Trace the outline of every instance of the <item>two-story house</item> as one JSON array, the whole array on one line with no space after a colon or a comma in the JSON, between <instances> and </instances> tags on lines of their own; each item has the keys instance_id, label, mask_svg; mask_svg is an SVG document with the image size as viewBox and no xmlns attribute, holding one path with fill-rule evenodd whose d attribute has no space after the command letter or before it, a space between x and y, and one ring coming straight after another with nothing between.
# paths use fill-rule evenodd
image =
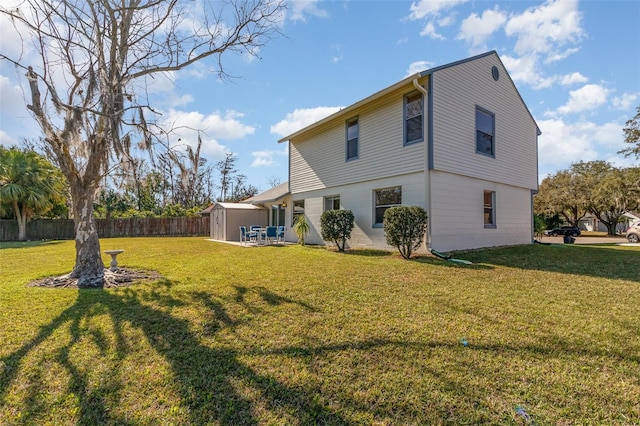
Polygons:
<instances>
[{"instance_id":1,"label":"two-story house","mask_svg":"<svg viewBox=\"0 0 640 426\"><path fill-rule=\"evenodd\" d=\"M276 198L268 200L271 224L287 225L287 240L297 240L291 228L297 215L304 214L312 227L306 242L321 244L319 218L326 209L350 209L355 215L355 225L349 245L353 248L387 248L383 227L383 214L388 207L403 205L425 207L429 217L426 246L435 250L446 251L494 246L528 244L533 242L533 196L538 187L537 158L537 140L540 130L496 52L491 52L417 73L280 140L289 143L289 187Z\"/></svg>"}]
</instances>

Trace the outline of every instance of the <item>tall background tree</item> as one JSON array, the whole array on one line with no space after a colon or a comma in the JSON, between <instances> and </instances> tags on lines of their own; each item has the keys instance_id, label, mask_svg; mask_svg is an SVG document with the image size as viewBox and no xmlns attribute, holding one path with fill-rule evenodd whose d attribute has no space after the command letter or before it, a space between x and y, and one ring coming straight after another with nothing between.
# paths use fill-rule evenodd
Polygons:
<instances>
[{"instance_id":1,"label":"tall background tree","mask_svg":"<svg viewBox=\"0 0 640 426\"><path fill-rule=\"evenodd\" d=\"M566 222L574 226L578 226L580 220L589 212L606 226L609 235L616 235L617 228L626 213L640 208L640 168L635 167L627 168L616 168L606 161L598 160L594 161L573 163L569 170L563 170L544 179L534 200L535 213L551 217L555 214L562 216Z\"/></svg>"},{"instance_id":2,"label":"tall background tree","mask_svg":"<svg viewBox=\"0 0 640 426\"><path fill-rule=\"evenodd\" d=\"M623 130L625 137L624 143L632 145L618 152L625 155L625 157L634 156L638 159L640 159L640 104L636 109L637 113L634 117L626 122Z\"/></svg>"},{"instance_id":3,"label":"tall background tree","mask_svg":"<svg viewBox=\"0 0 640 426\"><path fill-rule=\"evenodd\" d=\"M578 226L578 222L587 214L589 208L585 184L581 176L577 175L569 170L562 170L553 175L546 177L541 183L539 187L539 191L534 200L534 209L536 213L551 217L556 214L562 216L567 223L574 226Z\"/></svg>"},{"instance_id":4,"label":"tall background tree","mask_svg":"<svg viewBox=\"0 0 640 426\"><path fill-rule=\"evenodd\" d=\"M45 214L54 208L56 204L60 204L65 192L65 180L59 170L55 167L44 157L31 150L22 150L15 148L8 149L0 146L0 217L14 216L18 222L18 240L27 240L26 227L27 223L33 216Z\"/></svg>"},{"instance_id":5,"label":"tall background tree","mask_svg":"<svg viewBox=\"0 0 640 426\"><path fill-rule=\"evenodd\" d=\"M155 125L154 111L145 89L148 79L165 73L174 72L208 58L216 59L218 77L229 77L222 65L222 55L226 52L238 52L254 55L278 30L284 7L283 0L215 1L189 2L174 0L161 1L151 0L27 0L18 7L0 6L0 12L11 20L24 43L23 49L31 49L39 55L37 63L24 62L28 56L11 57L0 52L0 59L8 60L25 73L30 95L27 106L42 130L47 148L69 182L75 226L76 255L74 268L70 275L82 287L103 286L104 270L93 212L94 202L101 182L113 158L117 161L130 158L130 148L136 140L144 148L149 149L160 132Z\"/></svg>"},{"instance_id":6,"label":"tall background tree","mask_svg":"<svg viewBox=\"0 0 640 426\"><path fill-rule=\"evenodd\" d=\"M219 172L220 185L219 183L220 194L217 200L221 202L238 202L258 194L258 189L254 186L246 183L246 175L239 174L236 165L236 161L237 157L232 152L227 152L224 160L217 162L214 168Z\"/></svg>"}]
</instances>

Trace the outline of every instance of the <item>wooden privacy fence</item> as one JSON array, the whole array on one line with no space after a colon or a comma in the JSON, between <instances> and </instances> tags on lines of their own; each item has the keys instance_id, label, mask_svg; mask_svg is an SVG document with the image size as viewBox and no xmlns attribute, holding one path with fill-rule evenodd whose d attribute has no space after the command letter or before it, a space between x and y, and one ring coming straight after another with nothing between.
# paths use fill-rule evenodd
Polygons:
<instances>
[{"instance_id":1,"label":"wooden privacy fence","mask_svg":"<svg viewBox=\"0 0 640 426\"><path fill-rule=\"evenodd\" d=\"M161 236L189 236L210 235L210 216L197 217L150 218L104 219L95 219L99 238ZM28 240L57 239L75 239L73 219L39 219L27 222L27 236ZM0 220L0 241L16 241L18 237L18 225L16 220Z\"/></svg>"}]
</instances>

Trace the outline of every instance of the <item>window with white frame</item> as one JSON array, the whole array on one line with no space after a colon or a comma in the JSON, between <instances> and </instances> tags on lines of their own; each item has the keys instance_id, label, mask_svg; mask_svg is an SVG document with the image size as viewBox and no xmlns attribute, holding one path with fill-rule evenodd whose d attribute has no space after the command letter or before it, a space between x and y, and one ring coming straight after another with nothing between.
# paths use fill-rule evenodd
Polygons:
<instances>
[{"instance_id":1,"label":"window with white frame","mask_svg":"<svg viewBox=\"0 0 640 426\"><path fill-rule=\"evenodd\" d=\"M324 211L333 210L339 210L340 208L340 198L339 194L334 196L329 196L324 198Z\"/></svg>"},{"instance_id":2,"label":"window with white frame","mask_svg":"<svg viewBox=\"0 0 640 426\"><path fill-rule=\"evenodd\" d=\"M495 228L496 226L495 214L496 200L496 195L494 191L490 191L484 190L484 228Z\"/></svg>"},{"instance_id":3,"label":"window with white frame","mask_svg":"<svg viewBox=\"0 0 640 426\"><path fill-rule=\"evenodd\" d=\"M285 207L281 204L275 204L271 206L270 226L285 226Z\"/></svg>"},{"instance_id":4,"label":"window with white frame","mask_svg":"<svg viewBox=\"0 0 640 426\"><path fill-rule=\"evenodd\" d=\"M404 130L404 144L409 144L424 141L423 128L423 96L419 91L405 96L404 101L404 121L405 125Z\"/></svg>"},{"instance_id":5,"label":"window with white frame","mask_svg":"<svg viewBox=\"0 0 640 426\"><path fill-rule=\"evenodd\" d=\"M395 187L383 188L374 190L374 226L382 226L385 212L388 208L401 205L402 203L402 191L400 185Z\"/></svg>"},{"instance_id":6,"label":"window with white frame","mask_svg":"<svg viewBox=\"0 0 640 426\"><path fill-rule=\"evenodd\" d=\"M495 115L488 111L479 107L476 107L476 152L491 156L495 156Z\"/></svg>"},{"instance_id":7,"label":"window with white frame","mask_svg":"<svg viewBox=\"0 0 640 426\"><path fill-rule=\"evenodd\" d=\"M357 159L359 155L359 121L357 117L347 121L346 126L346 161Z\"/></svg>"},{"instance_id":8,"label":"window with white frame","mask_svg":"<svg viewBox=\"0 0 640 426\"><path fill-rule=\"evenodd\" d=\"M296 222L299 216L304 216L305 212L305 204L304 200L297 200L293 201L291 226L295 225Z\"/></svg>"}]
</instances>

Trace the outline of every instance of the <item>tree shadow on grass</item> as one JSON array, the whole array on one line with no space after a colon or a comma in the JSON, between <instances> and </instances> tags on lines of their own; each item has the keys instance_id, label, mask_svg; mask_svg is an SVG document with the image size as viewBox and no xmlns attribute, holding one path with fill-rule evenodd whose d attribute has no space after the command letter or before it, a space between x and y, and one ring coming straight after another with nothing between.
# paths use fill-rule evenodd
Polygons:
<instances>
[{"instance_id":1,"label":"tree shadow on grass","mask_svg":"<svg viewBox=\"0 0 640 426\"><path fill-rule=\"evenodd\" d=\"M139 389L123 380L127 373L125 364L139 343L131 332L141 335L165 363L174 379L182 424L256 425L265 421L257 412L268 413L271 423L325 424L359 423L337 412L366 413L374 419L394 419L404 423L420 423L426 407L431 418L448 415L451 423L478 415L469 408L486 401L486 388L470 389L465 383L466 377L455 369L479 378L496 373L468 364L465 354L470 351L481 354L484 359L509 356L535 361L573 357L576 361L591 360L597 365L624 363L628 365L640 362L637 352L623 350L624 344L614 349L580 344L549 332L522 344L490 341L469 342L469 347L463 347L457 339L423 340L384 338L364 338L321 344L299 344L263 348L257 344L244 352L229 346L207 346L193 330L193 323L171 314L174 309L198 304L204 307L212 326L207 330L211 336L242 324L228 307L237 304L261 315L269 315L269 309L286 308L292 304L306 311L315 308L262 287L236 286L234 293L224 297L203 291L181 293L182 298L164 291L160 284L145 289L127 288L115 290L79 290L75 303L42 328L35 337L13 352L0 359L0 411L5 403L15 403L15 395L9 395L16 380L25 380L18 385L23 388L22 404L25 408L20 418L6 424L36 424L54 408L69 397L76 411L59 421L85 425L154 423L140 413L115 413L114 407L137 393L154 392L156 388L143 386ZM327 389L338 392L332 396L331 406L323 398L322 385L291 386L266 373L253 368L243 361L243 357L289 359L299 360L302 365L314 365L318 359L346 361L348 356L355 353L365 363L379 355L391 360L396 356L412 365L435 350L445 350L452 358L450 373L446 368L426 362L418 369L434 378L436 387L449 398L445 401L435 401L415 406L402 404L401 396L392 395L374 401L368 393L361 394L338 382L327 383ZM35 351L51 351L46 357L64 374L64 383L57 401L43 399L42 393L46 386L46 366L38 366L32 371L25 371L27 361ZM93 343L95 363L81 358L87 341ZM108 333L90 322L106 317L112 326ZM157 421L173 421L166 408L156 408ZM370 367L384 370L386 364L376 365L375 360ZM265 303L257 306L252 295ZM141 368L150 368L146 362Z\"/></svg>"},{"instance_id":2,"label":"tree shadow on grass","mask_svg":"<svg viewBox=\"0 0 640 426\"><path fill-rule=\"evenodd\" d=\"M52 408L51 401L43 401L42 394L45 385L41 376L45 367L38 365L35 374L24 372L24 361L32 352L54 348L48 359L69 378L64 383L61 398L72 397L76 404L71 417L78 424L136 424L132 419L139 413L114 415L113 409L126 391L129 395L133 389L125 389L121 362L134 351L131 330L142 335L155 352L163 358L175 380L180 411L185 414L184 423L191 424L253 425L260 423L256 413L258 400L262 411L267 410L276 418L291 416L302 424L345 424L349 422L318 401L314 393L290 386L267 374L260 373L240 360L238 350L225 346L206 346L193 330L193 325L190 321L171 315L171 308L187 303L163 291L140 291L129 287L116 290L79 290L76 302L43 327L33 339L0 360L0 405L16 397L9 394L16 380L25 380L18 387L27 388L22 401L23 409L15 424L32 424ZM186 296L205 305L215 325L207 330L212 334L236 324L224 303L203 292L196 292ZM265 288L247 289L256 292L269 306L296 303L293 299L280 296ZM112 330L106 335L90 323L95 315L107 314ZM95 363L87 362L86 355L78 352L86 349L87 340L93 343ZM67 332L65 336L52 344L55 335ZM239 390L239 383L243 389L249 388L249 392ZM298 303L305 308L309 305ZM96 381L96 373L101 379Z\"/></svg>"},{"instance_id":3,"label":"tree shadow on grass","mask_svg":"<svg viewBox=\"0 0 640 426\"><path fill-rule=\"evenodd\" d=\"M0 242L0 250L4 249L17 248L30 248L44 246L57 245L62 243L62 241L56 240L36 240L32 241L4 241Z\"/></svg>"}]
</instances>

